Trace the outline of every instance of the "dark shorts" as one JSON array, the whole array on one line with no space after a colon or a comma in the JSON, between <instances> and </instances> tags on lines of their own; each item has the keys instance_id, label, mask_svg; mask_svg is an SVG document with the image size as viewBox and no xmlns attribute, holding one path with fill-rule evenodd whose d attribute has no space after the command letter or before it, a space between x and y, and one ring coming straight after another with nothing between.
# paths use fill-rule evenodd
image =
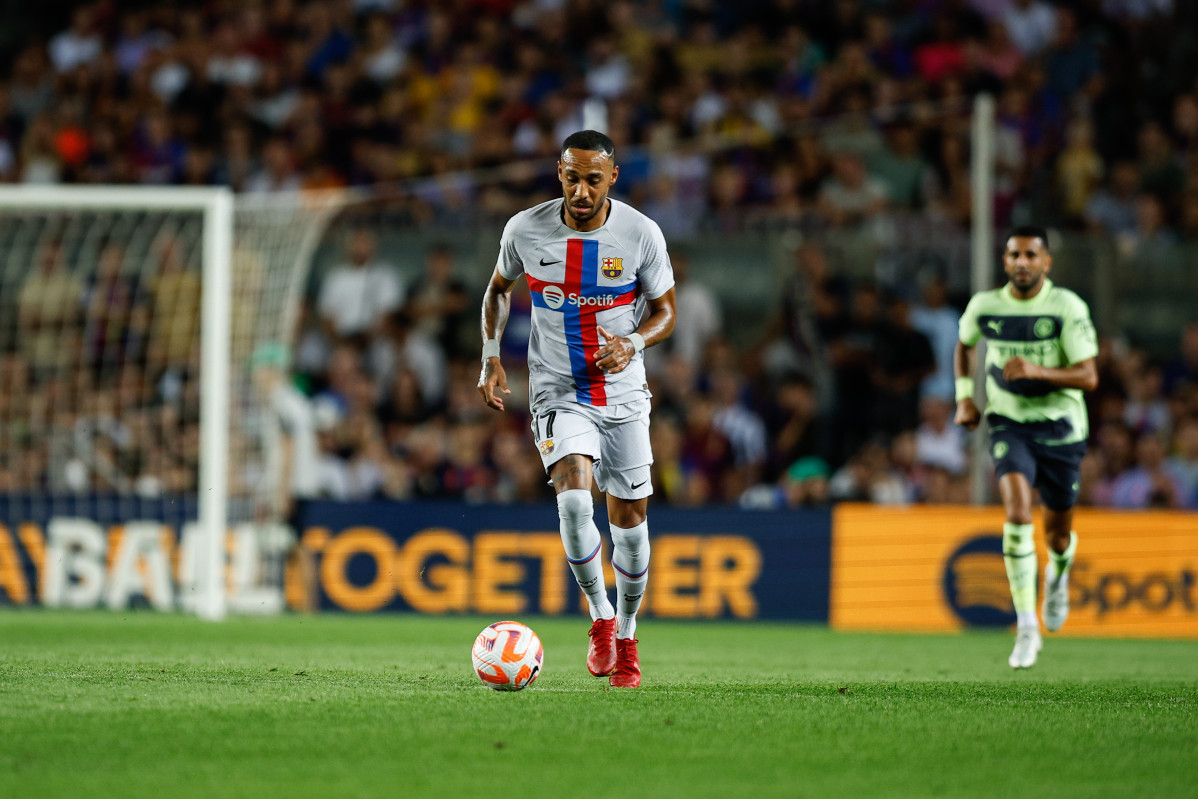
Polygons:
<instances>
[{"instance_id":1,"label":"dark shorts","mask_svg":"<svg viewBox=\"0 0 1198 799\"><path fill-rule=\"evenodd\" d=\"M1077 500L1080 477L1080 464L1086 452L1086 443L1057 444L1043 443L1046 436L1050 440L1062 431L1052 429L1052 423L1019 423L1001 416L991 415L987 417L990 435L990 452L994 461L997 478L1012 472L1023 474L1032 486L1039 489L1045 507L1058 512L1072 508Z\"/></svg>"}]
</instances>

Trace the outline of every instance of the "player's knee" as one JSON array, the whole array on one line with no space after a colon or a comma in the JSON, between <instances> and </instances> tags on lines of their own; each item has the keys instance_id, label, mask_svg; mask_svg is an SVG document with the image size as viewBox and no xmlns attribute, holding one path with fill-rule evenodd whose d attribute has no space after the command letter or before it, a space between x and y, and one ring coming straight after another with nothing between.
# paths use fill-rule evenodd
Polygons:
<instances>
[{"instance_id":1,"label":"player's knee","mask_svg":"<svg viewBox=\"0 0 1198 799\"><path fill-rule=\"evenodd\" d=\"M593 502L590 492L583 489L569 489L558 493L557 498L560 519L570 525L577 527L592 519L594 511Z\"/></svg>"},{"instance_id":2,"label":"player's knee","mask_svg":"<svg viewBox=\"0 0 1198 799\"><path fill-rule=\"evenodd\" d=\"M611 530L613 548L635 557L648 554L650 545L646 524L640 524L633 528L626 529L613 526Z\"/></svg>"}]
</instances>

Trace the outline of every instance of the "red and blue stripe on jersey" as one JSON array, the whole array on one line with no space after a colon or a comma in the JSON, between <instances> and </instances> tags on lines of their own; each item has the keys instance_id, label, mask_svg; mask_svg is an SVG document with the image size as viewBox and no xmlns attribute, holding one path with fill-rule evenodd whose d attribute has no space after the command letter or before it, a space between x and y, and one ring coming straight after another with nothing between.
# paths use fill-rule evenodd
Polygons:
<instances>
[{"instance_id":1,"label":"red and blue stripe on jersey","mask_svg":"<svg viewBox=\"0 0 1198 799\"><path fill-rule=\"evenodd\" d=\"M606 375L595 363L595 355L601 344L597 320L597 312L635 303L638 285L634 282L619 286L600 286L599 243L593 239L567 239L564 280L561 284L535 278L526 274L534 307L562 313L572 375L575 384L577 401L599 407L607 404ZM546 301L544 293L549 287L557 287L565 296L556 309ZM582 299L571 302L571 297Z\"/></svg>"}]
</instances>

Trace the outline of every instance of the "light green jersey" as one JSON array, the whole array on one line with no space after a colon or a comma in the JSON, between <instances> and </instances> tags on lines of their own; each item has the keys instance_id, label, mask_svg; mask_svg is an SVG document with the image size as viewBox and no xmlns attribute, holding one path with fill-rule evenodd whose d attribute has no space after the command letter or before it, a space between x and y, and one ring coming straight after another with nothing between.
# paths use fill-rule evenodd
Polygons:
<instances>
[{"instance_id":1,"label":"light green jersey","mask_svg":"<svg viewBox=\"0 0 1198 799\"><path fill-rule=\"evenodd\" d=\"M959 322L959 337L962 343L972 347L983 337L987 340L986 371L987 415L997 414L1022 423L1056 423L1036 425L1044 432L1045 443L1074 443L1088 438L1088 419L1082 391L1074 388L1059 388L1045 381L1025 379L1009 382L1003 378L1003 366L1016 355L1032 363L1048 367L1065 367L1096 356L1098 352L1097 338L1087 304L1072 291L1057 287L1047 278L1039 294L1027 300L1016 299L1011 293L1009 284L1001 288L977 293L970 301Z\"/></svg>"}]
</instances>

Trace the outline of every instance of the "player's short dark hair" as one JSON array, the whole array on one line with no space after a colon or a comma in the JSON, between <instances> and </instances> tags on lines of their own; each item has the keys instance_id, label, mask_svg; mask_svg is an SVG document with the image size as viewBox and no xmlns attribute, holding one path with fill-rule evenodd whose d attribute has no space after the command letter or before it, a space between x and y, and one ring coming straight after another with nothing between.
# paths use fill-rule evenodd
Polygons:
<instances>
[{"instance_id":1,"label":"player's short dark hair","mask_svg":"<svg viewBox=\"0 0 1198 799\"><path fill-rule=\"evenodd\" d=\"M1047 229L1041 226L1033 225L1020 225L1012 229L1008 236L1008 240L1013 237L1040 238L1044 251L1049 251L1049 239Z\"/></svg>"},{"instance_id":2,"label":"player's short dark hair","mask_svg":"<svg viewBox=\"0 0 1198 799\"><path fill-rule=\"evenodd\" d=\"M561 150L562 155L569 149L576 149L601 152L610 158L614 156L614 143L606 134L593 130L583 130L571 134L564 140Z\"/></svg>"}]
</instances>

